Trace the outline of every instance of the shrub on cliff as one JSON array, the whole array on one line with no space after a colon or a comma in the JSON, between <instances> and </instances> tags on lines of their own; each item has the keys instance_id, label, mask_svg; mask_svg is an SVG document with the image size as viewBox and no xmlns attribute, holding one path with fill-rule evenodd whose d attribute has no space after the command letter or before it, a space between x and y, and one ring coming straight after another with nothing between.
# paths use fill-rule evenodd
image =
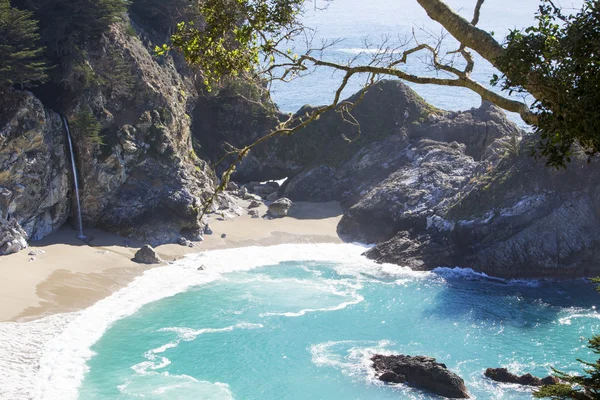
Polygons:
<instances>
[{"instance_id":1,"label":"shrub on cliff","mask_svg":"<svg viewBox=\"0 0 600 400\"><path fill-rule=\"evenodd\" d=\"M31 86L43 82L47 79L47 64L43 57L44 48L40 44L40 38L37 21L32 18L32 13L11 7L9 0L0 0L0 87L8 85L19 84L23 86Z\"/></svg>"}]
</instances>

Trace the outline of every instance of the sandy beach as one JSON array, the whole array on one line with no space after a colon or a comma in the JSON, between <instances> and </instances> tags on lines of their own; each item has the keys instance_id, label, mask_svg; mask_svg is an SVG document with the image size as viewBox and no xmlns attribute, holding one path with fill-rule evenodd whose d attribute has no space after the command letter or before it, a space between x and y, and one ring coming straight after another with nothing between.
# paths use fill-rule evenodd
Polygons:
<instances>
[{"instance_id":1,"label":"sandy beach","mask_svg":"<svg viewBox=\"0 0 600 400\"><path fill-rule=\"evenodd\" d=\"M0 321L28 321L56 313L76 311L86 308L123 287L152 266L142 265L132 261L134 254L144 243L96 229L86 229L85 233L94 237L89 246L78 240L73 229L67 226L39 241L30 243L30 248L19 253L0 258ZM338 203L294 203L288 217L277 219L253 218L244 211L244 215L233 218L219 218L212 214L210 225L214 234L204 236L204 241L195 243L195 247L187 247L176 244L169 244L155 247L161 258L167 262L176 260L188 254L217 249L250 246L264 246L288 243L341 243L335 229L343 212ZM260 216L266 213L266 205L259 207ZM248 204L240 203L244 210Z\"/></svg>"}]
</instances>

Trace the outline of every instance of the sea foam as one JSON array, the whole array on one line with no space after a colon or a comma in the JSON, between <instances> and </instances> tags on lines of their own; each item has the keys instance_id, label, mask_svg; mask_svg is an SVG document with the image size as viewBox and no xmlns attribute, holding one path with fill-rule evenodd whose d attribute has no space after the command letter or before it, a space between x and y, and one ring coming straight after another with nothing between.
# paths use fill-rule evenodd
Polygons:
<instances>
[{"instance_id":1,"label":"sea foam","mask_svg":"<svg viewBox=\"0 0 600 400\"><path fill-rule=\"evenodd\" d=\"M184 291L191 287L208 283L220 278L223 273L248 270L261 266L273 265L286 261L332 261L357 267L361 265L372 273L385 275L395 272L400 275L409 273L400 267L376 264L362 257L365 246L350 244L288 244L268 247L248 247L224 250L217 250L191 255L170 265L149 270L122 289L85 310L75 313L55 315L27 323L0 323L0 368L3 372L0 378L0 398L65 400L77 398L79 387L88 369L86 363L94 354L91 348L114 322L133 314L143 305ZM173 344L169 343L162 348L155 349L155 354L165 350ZM197 267L203 264L208 268L198 272ZM359 298L353 298L350 303L357 302ZM186 332L192 335L200 332Z\"/></svg>"}]
</instances>

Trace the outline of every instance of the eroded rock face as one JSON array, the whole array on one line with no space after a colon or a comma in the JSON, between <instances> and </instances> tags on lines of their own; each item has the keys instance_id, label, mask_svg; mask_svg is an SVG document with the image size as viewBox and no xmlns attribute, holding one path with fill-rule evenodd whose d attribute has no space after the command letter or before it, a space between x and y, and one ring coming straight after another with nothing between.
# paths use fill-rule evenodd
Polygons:
<instances>
[{"instance_id":1,"label":"eroded rock face","mask_svg":"<svg viewBox=\"0 0 600 400\"><path fill-rule=\"evenodd\" d=\"M0 220L9 217L16 220L33 240L42 238L60 227L66 220L70 211L69 197L71 177L67 163L68 156L65 144L66 137L59 115L43 106L41 102L31 92L8 90L0 93Z\"/></svg>"},{"instance_id":2,"label":"eroded rock face","mask_svg":"<svg viewBox=\"0 0 600 400\"><path fill-rule=\"evenodd\" d=\"M419 388L424 389L438 395L450 398L469 398L469 394L462 378L447 369L446 365L436 362L435 358L423 356L393 355L374 355L371 359L373 362L373 367L377 373L379 379L386 382L395 383L406 383Z\"/></svg>"},{"instance_id":3,"label":"eroded rock face","mask_svg":"<svg viewBox=\"0 0 600 400\"><path fill-rule=\"evenodd\" d=\"M426 224L409 231L403 231L367 252L369 257L382 262L391 262L426 270L442 266L459 266L506 278L572 278L597 275L600 271L598 261L600 257L600 215L598 211L600 203L598 161L594 159L589 165L584 154L575 154L566 170L558 171L548 168L541 162L536 163L526 152L527 144L522 144L522 154L503 157L499 163L489 171L473 176L470 183L444 206L436 209Z\"/></svg>"},{"instance_id":4,"label":"eroded rock face","mask_svg":"<svg viewBox=\"0 0 600 400\"><path fill-rule=\"evenodd\" d=\"M366 243L377 243L390 239L398 232L426 228L427 218L434 214L436 209L441 207L465 186L470 178L477 164L472 158L465 154L465 146L454 143L437 142L426 139L422 139L405 148L399 155L398 169L387 178L363 195L360 200L346 211L337 228L339 235L343 238Z\"/></svg>"}]
</instances>

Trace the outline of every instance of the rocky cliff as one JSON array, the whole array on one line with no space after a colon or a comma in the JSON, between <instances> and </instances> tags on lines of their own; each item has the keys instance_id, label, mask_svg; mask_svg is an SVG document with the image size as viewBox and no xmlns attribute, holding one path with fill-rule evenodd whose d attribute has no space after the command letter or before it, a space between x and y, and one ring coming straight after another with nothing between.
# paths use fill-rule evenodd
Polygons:
<instances>
[{"instance_id":1,"label":"rocky cliff","mask_svg":"<svg viewBox=\"0 0 600 400\"><path fill-rule=\"evenodd\" d=\"M239 176L249 179L290 177L280 193L294 200L341 201L345 211L337 231L344 240L378 244L366 254L377 260L427 270L442 266L460 266L502 277L555 277L564 278L599 274L599 195L596 190L600 176L594 159L589 165L584 154L575 155L566 171L556 171L529 156L534 140L514 124L495 106L485 103L479 108L461 112L447 112L430 107L411 90L400 82L384 81L369 90L353 113L361 127L360 137L354 125L346 124L338 113L331 112L294 136L281 138L258 151L241 166ZM358 138L349 144L343 137Z\"/></svg>"},{"instance_id":2,"label":"rocky cliff","mask_svg":"<svg viewBox=\"0 0 600 400\"><path fill-rule=\"evenodd\" d=\"M117 23L96 42L88 45L85 63L88 69L86 83L78 83L76 92L58 88L56 84L46 85L35 90L36 95L25 91L9 90L0 97L0 220L15 219L31 239L38 239L56 230L73 215L73 182L66 143L66 133L58 111L69 120L74 141L81 193L81 206L84 226L96 226L155 244L177 240L181 235L198 236L202 228L199 214L205 199L212 194L216 180L213 171L206 162L197 157L192 148L192 116L198 97L194 71L187 69L182 61L172 57L155 58L151 50L154 46L152 33L138 17L135 21ZM224 195L219 201L221 205L228 203Z\"/></svg>"}]
</instances>

